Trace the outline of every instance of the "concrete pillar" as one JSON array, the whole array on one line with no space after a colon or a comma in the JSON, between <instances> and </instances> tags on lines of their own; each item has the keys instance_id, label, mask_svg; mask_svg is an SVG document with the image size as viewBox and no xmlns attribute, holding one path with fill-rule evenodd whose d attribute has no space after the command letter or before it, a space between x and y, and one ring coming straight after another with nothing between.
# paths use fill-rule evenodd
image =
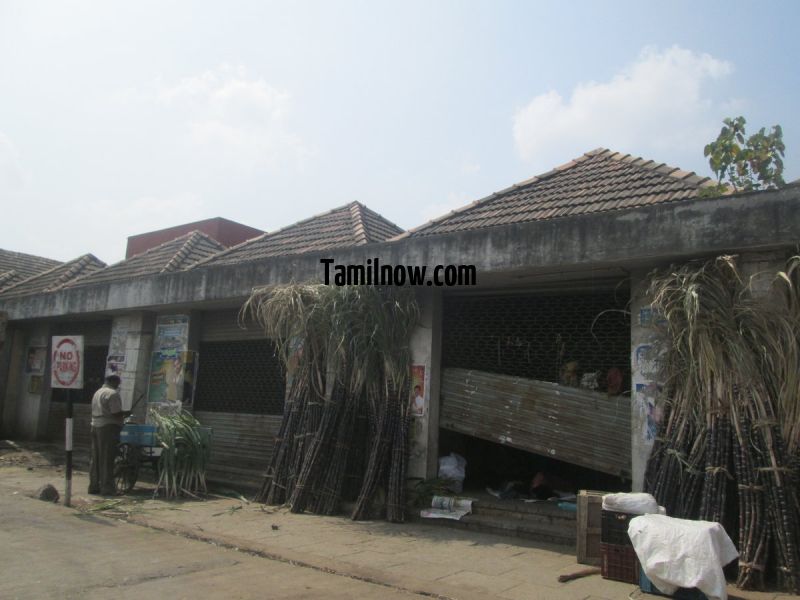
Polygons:
<instances>
[{"instance_id":1,"label":"concrete pillar","mask_svg":"<svg viewBox=\"0 0 800 600\"><path fill-rule=\"evenodd\" d=\"M654 443L660 417L659 400L662 384L659 380L660 361L664 351L663 319L652 308L647 294L648 278L648 271L640 270L631 274L631 451L632 491L637 492L643 491L646 465Z\"/></svg>"},{"instance_id":2,"label":"concrete pillar","mask_svg":"<svg viewBox=\"0 0 800 600\"><path fill-rule=\"evenodd\" d=\"M772 290L772 284L777 273L785 269L788 256L787 251L770 251L768 252L758 252L744 253L739 256L738 263L740 274L746 285L749 284L754 297L766 298Z\"/></svg>"},{"instance_id":3,"label":"concrete pillar","mask_svg":"<svg viewBox=\"0 0 800 600\"><path fill-rule=\"evenodd\" d=\"M114 372L121 377L120 393L125 411L130 409L134 402L141 398L133 411L139 423L143 423L146 411L147 389L155 319L154 314L147 312L139 312L113 317L106 376Z\"/></svg>"},{"instance_id":4,"label":"concrete pillar","mask_svg":"<svg viewBox=\"0 0 800 600\"><path fill-rule=\"evenodd\" d=\"M412 361L412 365L422 366L425 370L424 398L425 402L424 416L412 418L410 436L410 450L408 478L425 479L436 477L438 466L440 374L441 334L441 313L442 299L440 291L425 289L418 294L421 312L419 324L412 334L410 342Z\"/></svg>"},{"instance_id":5,"label":"concrete pillar","mask_svg":"<svg viewBox=\"0 0 800 600\"><path fill-rule=\"evenodd\" d=\"M50 363L49 359L50 349L50 327L46 324L38 324L28 329L16 330L13 338L6 387L3 420L3 435L23 439L35 439L45 435L50 392ZM46 360L39 371L33 373L28 367L28 351L32 348L45 348Z\"/></svg>"}]
</instances>

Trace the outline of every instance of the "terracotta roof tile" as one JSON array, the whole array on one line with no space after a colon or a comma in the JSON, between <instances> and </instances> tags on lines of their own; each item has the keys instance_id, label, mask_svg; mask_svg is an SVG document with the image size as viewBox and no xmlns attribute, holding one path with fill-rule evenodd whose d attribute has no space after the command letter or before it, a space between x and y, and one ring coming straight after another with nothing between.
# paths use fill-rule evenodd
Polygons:
<instances>
[{"instance_id":1,"label":"terracotta roof tile","mask_svg":"<svg viewBox=\"0 0 800 600\"><path fill-rule=\"evenodd\" d=\"M281 256L363 245L370 243L384 241L400 234L403 230L359 202L353 202L349 204L252 239L233 247L195 265L215 265L239 263L275 256Z\"/></svg>"},{"instance_id":2,"label":"terracotta roof tile","mask_svg":"<svg viewBox=\"0 0 800 600\"><path fill-rule=\"evenodd\" d=\"M63 287L72 281L105 268L106 264L90 254L85 255L59 265L49 270L19 282L5 289L0 293L1 297L14 297L54 291Z\"/></svg>"},{"instance_id":3,"label":"terracotta roof tile","mask_svg":"<svg viewBox=\"0 0 800 600\"><path fill-rule=\"evenodd\" d=\"M62 262L33 255L22 253L9 251L0 249L0 291L40 273L47 271L61 264Z\"/></svg>"},{"instance_id":4,"label":"terracotta roof tile","mask_svg":"<svg viewBox=\"0 0 800 600\"><path fill-rule=\"evenodd\" d=\"M396 237L420 236L483 228L511 222L517 223L579 215L697 198L700 189L713 184L709 178L701 177L668 165L602 148L598 148L555 169L460 208Z\"/></svg>"},{"instance_id":5,"label":"terracotta roof tile","mask_svg":"<svg viewBox=\"0 0 800 600\"><path fill-rule=\"evenodd\" d=\"M203 233L198 231L193 231L134 256L67 283L63 287L74 287L106 283L162 273L184 270L198 262L222 251L224 247L216 241Z\"/></svg>"}]
</instances>

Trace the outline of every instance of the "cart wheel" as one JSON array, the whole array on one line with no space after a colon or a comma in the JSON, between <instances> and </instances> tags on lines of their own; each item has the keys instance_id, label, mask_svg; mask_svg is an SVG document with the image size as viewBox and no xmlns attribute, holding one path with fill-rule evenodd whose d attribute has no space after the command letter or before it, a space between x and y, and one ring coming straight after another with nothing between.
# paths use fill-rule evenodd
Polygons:
<instances>
[{"instance_id":1,"label":"cart wheel","mask_svg":"<svg viewBox=\"0 0 800 600\"><path fill-rule=\"evenodd\" d=\"M115 461L114 476L117 491L121 493L126 493L132 490L138 478L139 468L139 447L128 444L120 444L118 455Z\"/></svg>"}]
</instances>

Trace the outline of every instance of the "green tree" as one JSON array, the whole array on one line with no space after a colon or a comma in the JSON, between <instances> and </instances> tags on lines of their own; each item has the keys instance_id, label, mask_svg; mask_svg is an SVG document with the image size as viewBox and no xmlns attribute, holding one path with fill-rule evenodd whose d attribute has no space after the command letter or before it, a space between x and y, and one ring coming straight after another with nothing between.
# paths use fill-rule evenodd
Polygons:
<instances>
[{"instance_id":1,"label":"green tree","mask_svg":"<svg viewBox=\"0 0 800 600\"><path fill-rule=\"evenodd\" d=\"M736 191L749 191L765 189L774 189L784 184L782 174L785 148L782 138L782 130L780 125L774 125L769 133L763 128L747 138L745 129L746 121L744 117L740 116L735 118L726 118L717 139L704 147L704 155L709 158L709 165L717 177L718 185L714 188L706 188L704 195L716 195L731 187Z\"/></svg>"}]
</instances>

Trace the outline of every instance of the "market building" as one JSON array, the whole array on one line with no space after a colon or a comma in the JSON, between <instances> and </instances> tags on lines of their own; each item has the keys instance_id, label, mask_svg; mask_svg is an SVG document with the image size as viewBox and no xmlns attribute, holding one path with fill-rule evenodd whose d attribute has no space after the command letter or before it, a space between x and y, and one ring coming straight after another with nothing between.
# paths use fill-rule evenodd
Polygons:
<instances>
[{"instance_id":1,"label":"market building","mask_svg":"<svg viewBox=\"0 0 800 600\"><path fill-rule=\"evenodd\" d=\"M33 372L25 362L29 352L41 348L46 358L51 335L69 334L85 336L87 381L94 385L108 368L121 374L123 400L142 416L146 402L181 401L215 431L211 477L234 484L256 487L263 476L282 413L285 379L269 339L251 323L239 317L239 309L254 287L321 281L327 259L338 265L385 265L427 268L423 284L415 289L423 314L411 341L414 367L421 378L422 409L414 422L409 477L434 478L440 455L456 450L470 460L472 484L482 486L492 478L559 465L585 486L616 481L621 488L641 489L644 467L654 434L652 403L656 389L657 329L644 289L648 271L674 263L735 253L749 274L779 270L800 239L800 186L707 198L700 193L714 182L663 164L601 149L406 232L361 204L355 202L228 248L205 233L191 230L108 267L89 254L14 282L0 291L0 311L7 313L5 343L0 354L0 401L3 436L58 439L63 418L63 394L49 388L46 365ZM475 266L475 286L439 286L433 272L439 266ZM88 431L87 404L77 405L76 438L85 442Z\"/></svg>"}]
</instances>

